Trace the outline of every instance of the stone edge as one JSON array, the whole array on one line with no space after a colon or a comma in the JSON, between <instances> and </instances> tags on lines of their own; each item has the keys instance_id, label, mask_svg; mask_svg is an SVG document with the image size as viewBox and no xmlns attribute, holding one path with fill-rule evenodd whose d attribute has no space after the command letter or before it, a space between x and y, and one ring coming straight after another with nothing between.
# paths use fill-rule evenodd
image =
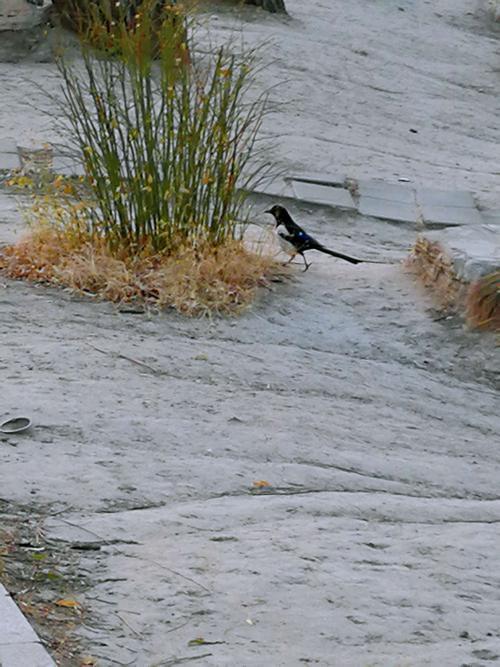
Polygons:
<instances>
[{"instance_id":1,"label":"stone edge","mask_svg":"<svg viewBox=\"0 0 500 667\"><path fill-rule=\"evenodd\" d=\"M13 604L6 605L0 619L0 657L3 648L9 647L10 649L18 647L23 649L23 660L29 659L31 654L32 659L29 664L36 665L42 664L40 659L43 654L43 667L56 667L56 664L46 650L43 644L31 625L25 617L4 586L0 582L0 607L1 605L1 598L8 598ZM19 640L21 641L7 642L3 641L2 632L2 628L6 629L9 626L16 626L26 633L26 638L30 637L30 641ZM32 637L36 638L36 641L31 640ZM10 667L7 663L4 667Z\"/></svg>"}]
</instances>

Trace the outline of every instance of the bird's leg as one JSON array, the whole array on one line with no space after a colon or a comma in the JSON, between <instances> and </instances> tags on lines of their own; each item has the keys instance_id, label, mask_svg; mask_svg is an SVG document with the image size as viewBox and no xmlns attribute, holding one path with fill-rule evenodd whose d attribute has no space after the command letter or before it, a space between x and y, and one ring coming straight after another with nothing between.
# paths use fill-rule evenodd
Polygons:
<instances>
[{"instance_id":1,"label":"bird's leg","mask_svg":"<svg viewBox=\"0 0 500 667\"><path fill-rule=\"evenodd\" d=\"M310 266L310 263L308 263L304 254L302 252L301 255L304 261L304 268L303 272L306 272Z\"/></svg>"},{"instance_id":2,"label":"bird's leg","mask_svg":"<svg viewBox=\"0 0 500 667\"><path fill-rule=\"evenodd\" d=\"M286 266L292 263L296 256L296 254L292 255L291 255L289 260L282 265L285 266Z\"/></svg>"}]
</instances>

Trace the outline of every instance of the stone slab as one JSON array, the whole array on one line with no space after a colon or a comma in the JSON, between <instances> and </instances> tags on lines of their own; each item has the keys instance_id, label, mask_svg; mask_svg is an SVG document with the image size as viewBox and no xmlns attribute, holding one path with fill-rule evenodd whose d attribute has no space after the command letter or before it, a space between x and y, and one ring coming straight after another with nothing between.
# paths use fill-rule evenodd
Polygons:
<instances>
[{"instance_id":1,"label":"stone slab","mask_svg":"<svg viewBox=\"0 0 500 667\"><path fill-rule=\"evenodd\" d=\"M55 663L41 644L37 643L18 644L4 645L0 645L0 667L56 667Z\"/></svg>"},{"instance_id":2,"label":"stone slab","mask_svg":"<svg viewBox=\"0 0 500 667\"><path fill-rule=\"evenodd\" d=\"M447 206L436 206L422 205L420 208L424 222L427 224L445 226L477 225L483 223L481 215L476 208L455 207Z\"/></svg>"},{"instance_id":3,"label":"stone slab","mask_svg":"<svg viewBox=\"0 0 500 667\"><path fill-rule=\"evenodd\" d=\"M292 181L292 187L296 198L302 201L331 206L336 208L355 209L356 207L350 192L346 189L311 182L297 181Z\"/></svg>"},{"instance_id":4,"label":"stone slab","mask_svg":"<svg viewBox=\"0 0 500 667\"><path fill-rule=\"evenodd\" d=\"M27 643L38 642L38 637L15 603L9 595L2 595L0 598L0 646L8 644ZM1 660L0 664L5 667Z\"/></svg>"},{"instance_id":5,"label":"stone slab","mask_svg":"<svg viewBox=\"0 0 500 667\"><path fill-rule=\"evenodd\" d=\"M9 152L0 152L0 170L11 170L15 169L19 167L19 159L17 153Z\"/></svg>"},{"instance_id":6,"label":"stone slab","mask_svg":"<svg viewBox=\"0 0 500 667\"><path fill-rule=\"evenodd\" d=\"M485 224L500 224L500 209L490 209L485 211L481 211L481 215Z\"/></svg>"},{"instance_id":7,"label":"stone slab","mask_svg":"<svg viewBox=\"0 0 500 667\"><path fill-rule=\"evenodd\" d=\"M446 207L475 208L475 202L472 194L468 191L449 191L437 190L429 188L417 188L416 194L417 202L421 207L426 206L432 207L436 206L441 207Z\"/></svg>"},{"instance_id":8,"label":"stone slab","mask_svg":"<svg viewBox=\"0 0 500 667\"><path fill-rule=\"evenodd\" d=\"M380 199L374 197L362 196L360 199L358 210L362 215L383 219L403 222L416 223L419 217L419 213L415 203L406 203Z\"/></svg>"},{"instance_id":9,"label":"stone slab","mask_svg":"<svg viewBox=\"0 0 500 667\"><path fill-rule=\"evenodd\" d=\"M289 184L282 178L264 178L256 186L251 189L253 193L279 197L293 197L293 193Z\"/></svg>"},{"instance_id":10,"label":"stone slab","mask_svg":"<svg viewBox=\"0 0 500 667\"><path fill-rule=\"evenodd\" d=\"M390 183L378 180L360 180L358 183L358 193L360 197L366 197L396 202L406 204L414 204L416 200L415 195L415 189L410 185L402 183L398 184Z\"/></svg>"},{"instance_id":11,"label":"stone slab","mask_svg":"<svg viewBox=\"0 0 500 667\"><path fill-rule=\"evenodd\" d=\"M438 242L451 260L458 278L469 283L500 268L500 225L484 224L470 227L452 227L442 230L431 231L424 233L424 237L432 241Z\"/></svg>"},{"instance_id":12,"label":"stone slab","mask_svg":"<svg viewBox=\"0 0 500 667\"><path fill-rule=\"evenodd\" d=\"M0 32L9 30L10 31L29 30L41 24L46 18L50 3L46 3L45 6L37 6L24 0L2 0L0 3Z\"/></svg>"},{"instance_id":13,"label":"stone slab","mask_svg":"<svg viewBox=\"0 0 500 667\"><path fill-rule=\"evenodd\" d=\"M22 210L23 206L29 206L30 200L26 197L9 195L0 190L0 243L14 243L19 239L26 229L27 223Z\"/></svg>"}]
</instances>

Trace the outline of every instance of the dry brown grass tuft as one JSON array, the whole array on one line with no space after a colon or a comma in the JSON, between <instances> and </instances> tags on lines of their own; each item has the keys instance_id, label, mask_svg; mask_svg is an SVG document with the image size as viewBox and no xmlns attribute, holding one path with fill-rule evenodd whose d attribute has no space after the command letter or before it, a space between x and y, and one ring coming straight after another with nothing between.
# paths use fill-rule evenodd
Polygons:
<instances>
[{"instance_id":1,"label":"dry brown grass tuft","mask_svg":"<svg viewBox=\"0 0 500 667\"><path fill-rule=\"evenodd\" d=\"M465 312L467 324L473 328L500 330L500 270L482 278L473 284L469 285L457 278L452 262L439 244L420 237L417 241L408 262L415 270L426 286L431 287L442 307L457 311Z\"/></svg>"},{"instance_id":2,"label":"dry brown grass tuft","mask_svg":"<svg viewBox=\"0 0 500 667\"><path fill-rule=\"evenodd\" d=\"M495 331L500 331L500 270L489 275L485 276L478 281L471 285L467 295L466 304L466 311L468 323L475 328L491 329Z\"/></svg>"},{"instance_id":3,"label":"dry brown grass tuft","mask_svg":"<svg viewBox=\"0 0 500 667\"><path fill-rule=\"evenodd\" d=\"M419 237L414 246L408 262L422 280L427 287L432 287L433 293L444 308L457 308L464 297L466 286L457 278L451 261L440 245L423 237Z\"/></svg>"},{"instance_id":4,"label":"dry brown grass tuft","mask_svg":"<svg viewBox=\"0 0 500 667\"><path fill-rule=\"evenodd\" d=\"M136 255L111 253L105 244L89 238L81 232L72 232L70 227L62 228L49 224L39 224L16 244L0 249L0 268L8 277L58 285L115 302L141 301L160 308L171 307L186 315L228 314L243 310L254 300L259 287L267 286L272 278L283 272L281 265L272 257L237 240L229 240L216 247L206 244L197 248L184 247L172 254L154 254L146 250Z\"/></svg>"}]
</instances>

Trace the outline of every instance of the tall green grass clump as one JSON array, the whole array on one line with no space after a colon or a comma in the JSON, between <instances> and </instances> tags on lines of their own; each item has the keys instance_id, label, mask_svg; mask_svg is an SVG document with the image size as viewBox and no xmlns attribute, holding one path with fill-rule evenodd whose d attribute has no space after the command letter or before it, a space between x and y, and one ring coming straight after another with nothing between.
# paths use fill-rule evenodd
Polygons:
<instances>
[{"instance_id":1,"label":"tall green grass clump","mask_svg":"<svg viewBox=\"0 0 500 667\"><path fill-rule=\"evenodd\" d=\"M255 52L248 52L236 57L227 47L221 47L199 61L191 59L188 40L193 28L178 4L158 6L157 0L144 0L135 16L123 13L117 2L107 15L102 5L91 26L91 40L83 40L81 46L82 62L71 62L63 55L57 60L62 79L63 109L71 130L71 142L81 155L95 205L88 209L88 234L105 242L111 250L173 252L184 246L195 247L199 244L217 246L237 236L246 192L264 167L255 160L256 139L266 110L265 97L251 98Z\"/></svg>"}]
</instances>

